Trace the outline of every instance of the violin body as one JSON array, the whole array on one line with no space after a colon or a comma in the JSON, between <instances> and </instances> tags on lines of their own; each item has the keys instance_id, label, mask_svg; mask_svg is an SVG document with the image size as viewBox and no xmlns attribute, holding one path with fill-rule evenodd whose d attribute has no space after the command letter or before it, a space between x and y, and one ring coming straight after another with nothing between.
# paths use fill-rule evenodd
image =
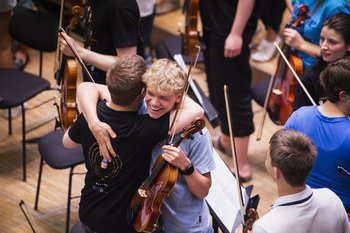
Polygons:
<instances>
[{"instance_id":1,"label":"violin body","mask_svg":"<svg viewBox=\"0 0 350 233\"><path fill-rule=\"evenodd\" d=\"M55 75L55 79L57 80L57 83L61 85L61 95L59 113L59 117L61 126L65 131L72 125L76 118L78 114L77 106L76 101L77 73L77 63L75 58L70 58L61 53L60 66ZM72 9L73 16L68 27L69 31L76 28L79 20L83 14L83 9L79 6L74 6Z\"/></svg>"},{"instance_id":2,"label":"violin body","mask_svg":"<svg viewBox=\"0 0 350 233\"><path fill-rule=\"evenodd\" d=\"M195 48L197 44L198 46L199 40L199 32L197 28L198 22L198 18L199 0L187 0L184 5L185 17L185 32L182 36L182 53L187 56L192 56L195 52Z\"/></svg>"},{"instance_id":3,"label":"violin body","mask_svg":"<svg viewBox=\"0 0 350 233\"><path fill-rule=\"evenodd\" d=\"M282 64L280 60L279 65L283 66L283 68L279 69L276 75L274 84L267 107L267 111L271 120L278 125L284 125L292 113L293 109L294 99L295 93L295 89L298 84L292 72L286 67L285 63ZM302 74L303 68L302 61L299 57L294 55L290 55L288 60L298 75Z\"/></svg>"},{"instance_id":4,"label":"violin body","mask_svg":"<svg viewBox=\"0 0 350 233\"><path fill-rule=\"evenodd\" d=\"M298 84L292 72L280 56L278 62L277 70L273 78L273 85L269 94L268 92L268 101L266 109L271 119L275 124L280 125L284 125L292 113L295 93L295 89ZM288 59L293 69L299 76L303 72L303 67L302 60L297 56L291 52L291 48L285 44L283 52ZM301 5L299 8L298 17L288 27L295 29L299 27L303 24L305 19L309 16L309 11L307 5Z\"/></svg>"},{"instance_id":5,"label":"violin body","mask_svg":"<svg viewBox=\"0 0 350 233\"><path fill-rule=\"evenodd\" d=\"M65 66L62 68L63 72L62 82L61 87L61 93L60 114L60 120L62 128L66 130L73 124L77 116L76 96L77 76L77 64L75 59L65 57L64 60L66 61L61 64Z\"/></svg>"},{"instance_id":6,"label":"violin body","mask_svg":"<svg viewBox=\"0 0 350 233\"><path fill-rule=\"evenodd\" d=\"M134 219L134 227L136 231L141 232L153 232L157 226L158 220L161 214L161 208L164 198L169 195L173 188L176 182L178 173L178 169L165 161L160 155L154 165L152 171L157 170L164 162L166 163L164 167L155 181L153 185L146 190L139 190L135 195L132 201L131 205L131 209L138 211Z\"/></svg>"}]
</instances>

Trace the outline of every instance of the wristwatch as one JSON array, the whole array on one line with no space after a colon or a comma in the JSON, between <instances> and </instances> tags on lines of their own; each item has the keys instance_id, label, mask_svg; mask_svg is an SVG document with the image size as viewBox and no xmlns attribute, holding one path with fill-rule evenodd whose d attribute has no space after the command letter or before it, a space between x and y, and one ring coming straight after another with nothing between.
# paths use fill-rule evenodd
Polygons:
<instances>
[{"instance_id":1,"label":"wristwatch","mask_svg":"<svg viewBox=\"0 0 350 233\"><path fill-rule=\"evenodd\" d=\"M183 170L179 169L180 174L183 174L181 175L187 176L191 175L194 171L194 167L192 163Z\"/></svg>"}]
</instances>

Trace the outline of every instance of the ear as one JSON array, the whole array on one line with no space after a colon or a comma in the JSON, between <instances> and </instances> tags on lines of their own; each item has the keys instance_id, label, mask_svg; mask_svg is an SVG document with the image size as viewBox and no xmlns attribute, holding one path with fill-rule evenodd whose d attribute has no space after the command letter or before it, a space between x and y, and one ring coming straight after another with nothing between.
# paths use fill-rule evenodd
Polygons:
<instances>
[{"instance_id":1,"label":"ear","mask_svg":"<svg viewBox=\"0 0 350 233\"><path fill-rule=\"evenodd\" d=\"M276 168L278 167L273 167L273 178L277 180L281 177L281 173L280 169Z\"/></svg>"},{"instance_id":2,"label":"ear","mask_svg":"<svg viewBox=\"0 0 350 233\"><path fill-rule=\"evenodd\" d=\"M347 95L345 91L344 91L340 91L339 94L339 100L345 100L343 99L347 97Z\"/></svg>"},{"instance_id":3,"label":"ear","mask_svg":"<svg viewBox=\"0 0 350 233\"><path fill-rule=\"evenodd\" d=\"M146 94L146 89L147 88L143 87L140 92L141 99L142 98L144 98Z\"/></svg>"},{"instance_id":4,"label":"ear","mask_svg":"<svg viewBox=\"0 0 350 233\"><path fill-rule=\"evenodd\" d=\"M182 98L182 95L180 94L175 94L177 95L176 98L176 103L180 103Z\"/></svg>"}]
</instances>

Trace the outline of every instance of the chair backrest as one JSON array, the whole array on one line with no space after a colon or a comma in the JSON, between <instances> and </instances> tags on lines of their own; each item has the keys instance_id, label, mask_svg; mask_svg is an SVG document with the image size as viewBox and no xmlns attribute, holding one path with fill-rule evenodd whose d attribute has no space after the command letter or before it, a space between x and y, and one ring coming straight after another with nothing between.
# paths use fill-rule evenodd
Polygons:
<instances>
[{"instance_id":1,"label":"chair backrest","mask_svg":"<svg viewBox=\"0 0 350 233\"><path fill-rule=\"evenodd\" d=\"M11 37L23 44L38 50L46 52L51 52L55 51L57 47L58 29L58 17L55 15L51 15L30 9L26 8L17 8L14 13L10 20L9 27L9 32Z\"/></svg>"}]
</instances>

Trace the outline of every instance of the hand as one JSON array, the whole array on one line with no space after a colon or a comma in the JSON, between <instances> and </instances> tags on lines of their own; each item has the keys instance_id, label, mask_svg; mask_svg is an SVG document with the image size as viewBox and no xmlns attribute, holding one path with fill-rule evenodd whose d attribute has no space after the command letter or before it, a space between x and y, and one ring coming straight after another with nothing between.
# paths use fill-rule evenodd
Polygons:
<instances>
[{"instance_id":1,"label":"hand","mask_svg":"<svg viewBox=\"0 0 350 233\"><path fill-rule=\"evenodd\" d=\"M242 48L243 43L242 36L238 34L232 33L230 33L227 37L225 41L224 50L224 56L227 58L231 58L240 55Z\"/></svg>"},{"instance_id":2,"label":"hand","mask_svg":"<svg viewBox=\"0 0 350 233\"><path fill-rule=\"evenodd\" d=\"M241 223L237 228L236 227L235 233L243 233L243 227ZM247 230L247 233L251 233L251 231Z\"/></svg>"},{"instance_id":3,"label":"hand","mask_svg":"<svg viewBox=\"0 0 350 233\"><path fill-rule=\"evenodd\" d=\"M284 33L285 43L289 46L298 50L300 50L301 45L305 42L305 41L298 31L294 30L296 29L289 28L285 28L284 31Z\"/></svg>"},{"instance_id":4,"label":"hand","mask_svg":"<svg viewBox=\"0 0 350 233\"><path fill-rule=\"evenodd\" d=\"M163 151L162 157L169 163L174 166L182 170L185 170L191 163L191 162L185 154L181 148L167 145L165 145L162 147Z\"/></svg>"},{"instance_id":5,"label":"hand","mask_svg":"<svg viewBox=\"0 0 350 233\"><path fill-rule=\"evenodd\" d=\"M99 146L100 153L103 157L105 159L109 162L111 162L111 156L116 157L116 153L113 148L111 143L111 139L109 138L116 138L116 135L117 136L109 125L105 123L98 121L100 122L94 122L88 125L95 138L96 139Z\"/></svg>"},{"instance_id":6,"label":"hand","mask_svg":"<svg viewBox=\"0 0 350 233\"><path fill-rule=\"evenodd\" d=\"M58 36L59 41L59 45L61 52L67 56L74 56L73 51L72 53L71 49L67 43L61 35L59 33L59 38ZM73 46L77 49L78 49L78 46L74 39L70 38L72 37L67 36L67 38Z\"/></svg>"}]
</instances>

